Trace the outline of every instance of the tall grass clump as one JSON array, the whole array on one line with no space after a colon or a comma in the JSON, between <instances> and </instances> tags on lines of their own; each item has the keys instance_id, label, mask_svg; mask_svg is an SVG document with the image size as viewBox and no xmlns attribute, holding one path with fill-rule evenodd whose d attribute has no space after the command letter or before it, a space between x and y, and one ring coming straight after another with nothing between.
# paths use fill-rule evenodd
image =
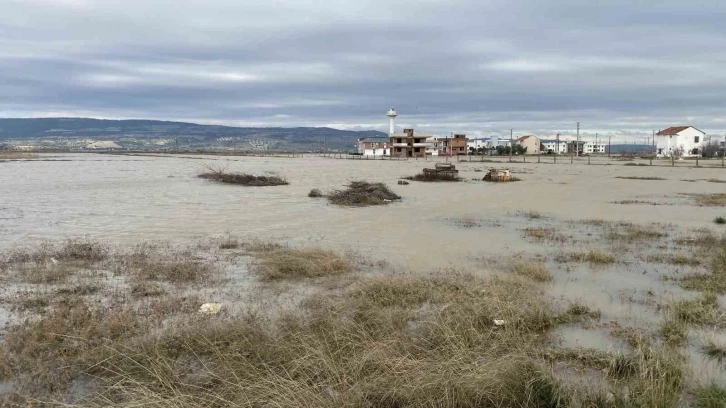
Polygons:
<instances>
[{"instance_id":1,"label":"tall grass clump","mask_svg":"<svg viewBox=\"0 0 726 408\"><path fill-rule=\"evenodd\" d=\"M726 407L726 387L713 382L698 388L695 393L695 401L698 407L707 408L721 408Z\"/></svg>"},{"instance_id":2,"label":"tall grass clump","mask_svg":"<svg viewBox=\"0 0 726 408\"><path fill-rule=\"evenodd\" d=\"M721 216L719 216L714 219L714 223L721 225L726 224L726 218Z\"/></svg>"},{"instance_id":3,"label":"tall grass clump","mask_svg":"<svg viewBox=\"0 0 726 408\"><path fill-rule=\"evenodd\" d=\"M383 183L371 183L364 181L354 181L349 184L347 189L343 190L335 190L328 195L328 198L331 203L336 205L358 207L376 205L385 205L402 198L394 193Z\"/></svg>"},{"instance_id":4,"label":"tall grass clump","mask_svg":"<svg viewBox=\"0 0 726 408\"><path fill-rule=\"evenodd\" d=\"M306 248L298 249L273 245L258 245L252 248L252 253L257 259L257 272L263 280L270 281L289 279L314 278L346 274L353 270L353 264L350 259L336 252L319 248Z\"/></svg>"},{"instance_id":5,"label":"tall grass clump","mask_svg":"<svg viewBox=\"0 0 726 408\"><path fill-rule=\"evenodd\" d=\"M686 289L708 292L713 292L721 294L726 293L726 240L722 238L713 242L711 247L707 249L707 251L704 256L709 263L709 268L708 272L702 273L697 273L686 276L681 279L681 286Z\"/></svg>"},{"instance_id":6,"label":"tall grass clump","mask_svg":"<svg viewBox=\"0 0 726 408\"><path fill-rule=\"evenodd\" d=\"M552 280L552 277L542 261L528 260L516 260L511 262L506 269L507 271L516 275L523 276L539 282L548 282Z\"/></svg>"}]
</instances>

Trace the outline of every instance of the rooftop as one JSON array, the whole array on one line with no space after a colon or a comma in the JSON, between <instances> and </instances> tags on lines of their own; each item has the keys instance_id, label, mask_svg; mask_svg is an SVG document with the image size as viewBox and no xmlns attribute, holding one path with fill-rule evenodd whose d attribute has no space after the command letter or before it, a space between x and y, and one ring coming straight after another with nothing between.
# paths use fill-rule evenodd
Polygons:
<instances>
[{"instance_id":1,"label":"rooftop","mask_svg":"<svg viewBox=\"0 0 726 408\"><path fill-rule=\"evenodd\" d=\"M693 126L680 126L676 127L670 127L661 131L656 134L659 135L668 135L673 136L671 135L676 135L682 131L692 127Z\"/></svg>"}]
</instances>

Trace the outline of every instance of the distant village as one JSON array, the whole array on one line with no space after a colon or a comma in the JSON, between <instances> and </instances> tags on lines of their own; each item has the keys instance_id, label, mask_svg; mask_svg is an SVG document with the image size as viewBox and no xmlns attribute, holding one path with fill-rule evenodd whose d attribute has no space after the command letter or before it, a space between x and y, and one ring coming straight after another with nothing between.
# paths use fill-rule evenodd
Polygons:
<instances>
[{"instance_id":1,"label":"distant village","mask_svg":"<svg viewBox=\"0 0 726 408\"><path fill-rule=\"evenodd\" d=\"M552 138L541 138L535 135L526 135L509 138L501 138L494 136L487 138L469 138L464 134L454 134L442 137L429 133L406 129L401 133L395 132L395 118L399 115L393 107L387 113L389 120L389 137L371 137L358 139L357 154L367 156L416 157L470 155L529 155L552 154L582 155L605 154L609 152L608 140L583 141L571 138L560 138L559 134ZM675 126L659 131L652 140L653 149L656 155L662 157L723 156L726 149L726 140L712 140L702 131L692 126Z\"/></svg>"}]
</instances>

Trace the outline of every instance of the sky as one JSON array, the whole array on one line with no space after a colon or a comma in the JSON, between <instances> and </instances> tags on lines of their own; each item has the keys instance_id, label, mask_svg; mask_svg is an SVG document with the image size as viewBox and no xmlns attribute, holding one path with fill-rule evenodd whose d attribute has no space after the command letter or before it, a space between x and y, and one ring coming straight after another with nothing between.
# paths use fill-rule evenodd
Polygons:
<instances>
[{"instance_id":1,"label":"sky","mask_svg":"<svg viewBox=\"0 0 726 408\"><path fill-rule=\"evenodd\" d=\"M725 137L726 121L726 0L513 0L447 1L179 0L0 0L0 117L75 117L164 119L239 126L325 126L353 130L374 129L388 131L386 112L391 106L398 110L397 125L438 134L463 133L475 136L536 134L540 136L573 135L579 121L583 137L610 136L615 140L641 141L655 130L690 124L714 136Z\"/></svg>"}]
</instances>

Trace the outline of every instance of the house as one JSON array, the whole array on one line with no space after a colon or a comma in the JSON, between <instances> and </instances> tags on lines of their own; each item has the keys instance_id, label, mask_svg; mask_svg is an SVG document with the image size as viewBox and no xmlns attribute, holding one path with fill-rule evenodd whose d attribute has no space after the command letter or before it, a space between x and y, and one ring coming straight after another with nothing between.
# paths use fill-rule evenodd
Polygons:
<instances>
[{"instance_id":1,"label":"house","mask_svg":"<svg viewBox=\"0 0 726 408\"><path fill-rule=\"evenodd\" d=\"M540 144L541 146L541 140L537 137L533 135L526 135L520 137L516 139L516 144L526 148L525 154L529 155L536 154L541 154Z\"/></svg>"},{"instance_id":2,"label":"house","mask_svg":"<svg viewBox=\"0 0 726 408\"><path fill-rule=\"evenodd\" d=\"M362 138L358 139L357 148L358 154L366 156L386 156L390 155L390 139L386 137L371 137L367 138Z\"/></svg>"},{"instance_id":3,"label":"house","mask_svg":"<svg viewBox=\"0 0 726 408\"><path fill-rule=\"evenodd\" d=\"M427 148L429 145L428 139L434 136L433 134L420 132L415 134L414 129L404 129L403 133L391 133L389 145L390 147L390 155L394 157L425 157L427 152Z\"/></svg>"},{"instance_id":4,"label":"house","mask_svg":"<svg viewBox=\"0 0 726 408\"><path fill-rule=\"evenodd\" d=\"M542 153L549 154L563 154L567 153L567 142L563 140L551 139L541 139L541 149Z\"/></svg>"},{"instance_id":5,"label":"house","mask_svg":"<svg viewBox=\"0 0 726 408\"><path fill-rule=\"evenodd\" d=\"M656 152L658 156L696 156L701 154L704 140L706 134L692 126L679 126L677 127L670 127L657 133L656 136Z\"/></svg>"}]
</instances>

